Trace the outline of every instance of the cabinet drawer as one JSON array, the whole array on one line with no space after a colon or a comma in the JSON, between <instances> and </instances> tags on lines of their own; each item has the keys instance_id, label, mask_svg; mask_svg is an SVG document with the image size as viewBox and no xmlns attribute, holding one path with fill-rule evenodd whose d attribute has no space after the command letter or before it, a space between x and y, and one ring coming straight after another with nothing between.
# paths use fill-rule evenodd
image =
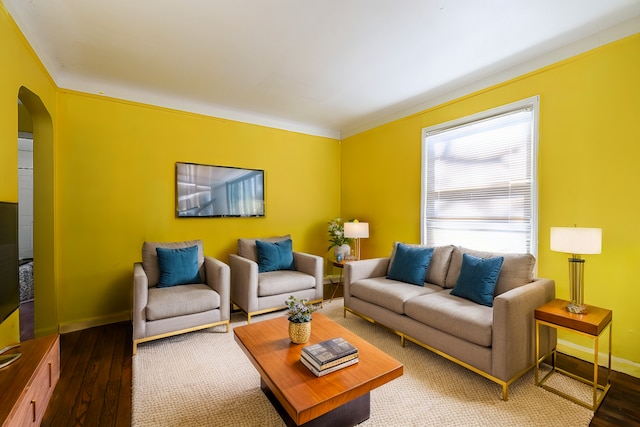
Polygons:
<instances>
[{"instance_id":1,"label":"cabinet drawer","mask_svg":"<svg viewBox=\"0 0 640 427\"><path fill-rule=\"evenodd\" d=\"M4 426L18 427L33 426L39 426L45 412L50 398L54 390L60 374L59 345L59 341L57 337L50 347L42 357L35 367L30 379L24 387L20 397L11 411L9 418L5 420Z\"/></svg>"}]
</instances>

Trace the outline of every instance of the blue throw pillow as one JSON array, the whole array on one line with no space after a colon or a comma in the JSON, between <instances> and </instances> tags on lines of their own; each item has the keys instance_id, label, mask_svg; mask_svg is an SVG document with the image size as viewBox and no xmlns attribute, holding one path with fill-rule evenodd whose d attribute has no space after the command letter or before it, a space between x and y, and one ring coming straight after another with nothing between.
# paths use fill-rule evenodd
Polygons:
<instances>
[{"instance_id":1,"label":"blue throw pillow","mask_svg":"<svg viewBox=\"0 0 640 427\"><path fill-rule=\"evenodd\" d=\"M394 257L387 278L388 279L396 280L420 286L424 286L425 276L435 248L419 247L412 247L398 242Z\"/></svg>"},{"instance_id":2,"label":"blue throw pillow","mask_svg":"<svg viewBox=\"0 0 640 427\"><path fill-rule=\"evenodd\" d=\"M157 287L160 288L186 284L201 283L198 270L198 246L176 249L156 248L160 273L160 278Z\"/></svg>"},{"instance_id":3,"label":"blue throw pillow","mask_svg":"<svg viewBox=\"0 0 640 427\"><path fill-rule=\"evenodd\" d=\"M464 253L461 268L459 276L455 285L450 294L458 296L492 308L495 287L504 259L503 257L487 258L480 258Z\"/></svg>"},{"instance_id":4,"label":"blue throw pillow","mask_svg":"<svg viewBox=\"0 0 640 427\"><path fill-rule=\"evenodd\" d=\"M272 271L285 270L295 270L295 267L292 250L292 239L286 239L286 240L275 242L269 242L256 240L257 258L259 273Z\"/></svg>"}]
</instances>

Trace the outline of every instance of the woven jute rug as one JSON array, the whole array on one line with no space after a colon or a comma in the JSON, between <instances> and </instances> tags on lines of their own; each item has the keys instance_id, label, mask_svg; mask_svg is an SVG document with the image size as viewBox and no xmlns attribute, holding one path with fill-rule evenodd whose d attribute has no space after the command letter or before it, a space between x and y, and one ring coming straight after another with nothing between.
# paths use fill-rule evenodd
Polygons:
<instances>
[{"instance_id":1,"label":"woven jute rug","mask_svg":"<svg viewBox=\"0 0 640 427\"><path fill-rule=\"evenodd\" d=\"M381 327L350 314L344 319L342 300L337 299L325 304L321 312L359 335L404 364L404 376L371 391L371 417L360 426L562 426L588 426L593 415L591 411L534 385L533 369L510 386L508 402L501 400L501 386L410 342L401 347L399 337ZM132 426L285 426L278 414L261 391L259 375L233 339L233 332L224 333L224 328L214 328L142 344L133 358ZM552 377L555 386L588 401L591 389L579 382L557 374ZM235 313L232 317L232 328L246 323L246 317ZM283 316L285 312L253 317L252 322Z\"/></svg>"}]
</instances>

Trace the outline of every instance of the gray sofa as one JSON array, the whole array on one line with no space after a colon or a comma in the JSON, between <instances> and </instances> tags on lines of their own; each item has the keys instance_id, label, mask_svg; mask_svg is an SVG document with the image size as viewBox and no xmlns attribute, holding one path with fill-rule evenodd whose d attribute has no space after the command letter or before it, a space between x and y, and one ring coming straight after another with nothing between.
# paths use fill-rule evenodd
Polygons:
<instances>
[{"instance_id":1,"label":"gray sofa","mask_svg":"<svg viewBox=\"0 0 640 427\"><path fill-rule=\"evenodd\" d=\"M391 257L348 262L344 269L344 316L349 311L369 321L383 325L400 336L402 345L409 340L469 369L501 385L503 400L508 400L508 386L535 365L535 330L534 309L555 298L555 284L553 280L533 278L535 259L531 254L498 254L451 246L436 247L429 263L423 287L386 278L396 251L395 245ZM504 260L495 287L492 307L450 294L458 279L464 252L479 258L502 256ZM547 352L555 346L556 338L555 330L542 328L540 341L541 351Z\"/></svg>"}]
</instances>

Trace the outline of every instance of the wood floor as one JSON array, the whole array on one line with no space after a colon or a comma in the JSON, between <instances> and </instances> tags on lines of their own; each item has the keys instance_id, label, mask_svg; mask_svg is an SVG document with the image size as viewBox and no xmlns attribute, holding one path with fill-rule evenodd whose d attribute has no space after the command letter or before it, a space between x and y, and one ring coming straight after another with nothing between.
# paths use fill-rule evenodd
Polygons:
<instances>
[{"instance_id":1,"label":"wood floor","mask_svg":"<svg viewBox=\"0 0 640 427\"><path fill-rule=\"evenodd\" d=\"M61 335L61 376L43 420L42 426L70 427L75 426L100 427L107 426L130 426L131 422L132 351L130 323L124 322ZM599 427L620 426L640 426L640 379L622 373L614 372L611 379L612 385L609 392L594 417L591 426ZM566 356L559 356L558 364L568 370L585 376L592 372L592 368L588 363Z\"/></svg>"},{"instance_id":2,"label":"wood floor","mask_svg":"<svg viewBox=\"0 0 640 427\"><path fill-rule=\"evenodd\" d=\"M131 423L132 351L131 325L129 321L60 335L61 375L42 422L40 426L57 426L62 427L85 426L89 427L110 426L130 427Z\"/></svg>"}]
</instances>

